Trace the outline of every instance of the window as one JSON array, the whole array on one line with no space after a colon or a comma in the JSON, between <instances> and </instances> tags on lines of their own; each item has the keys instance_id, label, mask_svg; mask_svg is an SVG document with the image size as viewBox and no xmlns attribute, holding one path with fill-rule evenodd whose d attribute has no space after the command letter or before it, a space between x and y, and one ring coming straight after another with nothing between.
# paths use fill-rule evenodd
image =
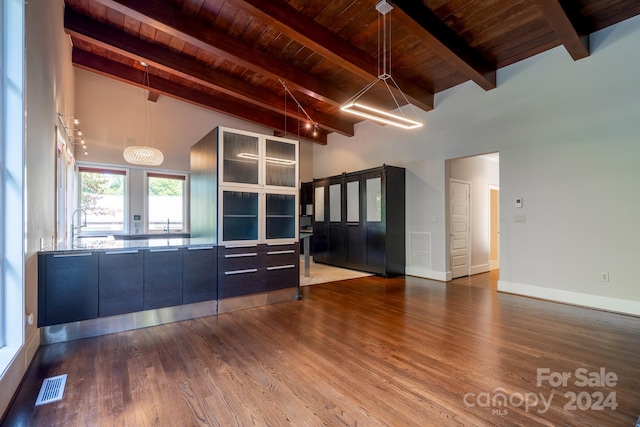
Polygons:
<instances>
[{"instance_id":1,"label":"window","mask_svg":"<svg viewBox=\"0 0 640 427\"><path fill-rule=\"evenodd\" d=\"M148 232L180 232L184 230L184 222L186 202L185 195L185 185L186 179L185 175L177 175L163 174L147 172L147 219L147 228Z\"/></svg>"},{"instance_id":2,"label":"window","mask_svg":"<svg viewBox=\"0 0 640 427\"><path fill-rule=\"evenodd\" d=\"M0 169L0 344L0 377L14 358L23 342L24 330L24 220L24 202L23 198L24 172L24 1L2 1L0 5Z\"/></svg>"},{"instance_id":3,"label":"window","mask_svg":"<svg viewBox=\"0 0 640 427\"><path fill-rule=\"evenodd\" d=\"M79 171L80 207L86 212L77 212L72 219L72 227L82 226L76 229L77 234L94 234L104 232L114 233L125 231L127 170L84 167L80 166Z\"/></svg>"}]
</instances>

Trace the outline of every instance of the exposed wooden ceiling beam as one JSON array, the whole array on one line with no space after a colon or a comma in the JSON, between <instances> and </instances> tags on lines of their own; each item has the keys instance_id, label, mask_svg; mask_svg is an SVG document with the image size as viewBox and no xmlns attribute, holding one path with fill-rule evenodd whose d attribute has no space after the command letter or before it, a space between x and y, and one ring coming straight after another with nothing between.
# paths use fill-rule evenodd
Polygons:
<instances>
[{"instance_id":1,"label":"exposed wooden ceiling beam","mask_svg":"<svg viewBox=\"0 0 640 427\"><path fill-rule=\"evenodd\" d=\"M397 7L399 13L392 13L392 19L398 20L400 24L422 41L439 56L460 72L465 75L485 90L496 88L496 67L488 62L436 16L422 1L410 0L393 0L393 5Z\"/></svg>"},{"instance_id":2,"label":"exposed wooden ceiling beam","mask_svg":"<svg viewBox=\"0 0 640 427\"><path fill-rule=\"evenodd\" d=\"M270 111L257 107L253 110L248 109L245 103L226 99L218 99L199 90L181 85L175 82L156 76L150 80L148 86L143 84L143 71L86 51L74 48L72 54L72 61L74 66L133 85L151 90L158 93L214 111L279 131L294 136L323 145L327 144L327 137L325 133L319 133L317 137L310 137L299 131L298 122L291 120L287 121L286 130L283 117Z\"/></svg>"},{"instance_id":3,"label":"exposed wooden ceiling beam","mask_svg":"<svg viewBox=\"0 0 640 427\"><path fill-rule=\"evenodd\" d=\"M270 0L227 0L239 8L245 10L251 15L273 27L290 38L315 51L330 61L368 81L372 81L378 77L378 65L376 59L350 44L315 21L283 2L274 2ZM433 109L433 93L429 90L415 84L411 81L398 75L393 76L404 93L412 104L426 111Z\"/></svg>"},{"instance_id":4,"label":"exposed wooden ceiling beam","mask_svg":"<svg viewBox=\"0 0 640 427\"><path fill-rule=\"evenodd\" d=\"M224 33L184 15L182 12L173 8L168 4L154 0L94 0L99 3L186 42L218 57L225 58L275 80L283 79L291 89L338 108L350 95L327 85L312 75L293 67L288 63L281 61L259 51Z\"/></svg>"},{"instance_id":5,"label":"exposed wooden ceiling beam","mask_svg":"<svg viewBox=\"0 0 640 427\"><path fill-rule=\"evenodd\" d=\"M278 113L285 114L284 107L284 98L264 89L249 84L241 80L212 69L196 60L143 40L99 22L72 10L65 9L65 28L66 32L77 38L85 40L135 60L147 62L155 67L176 75L182 78L227 94ZM353 123L335 116L330 115L314 110L313 117L323 129L349 136L354 136L354 128ZM286 110L287 116L295 119L299 119L299 113L293 107Z\"/></svg>"},{"instance_id":6,"label":"exposed wooden ceiling beam","mask_svg":"<svg viewBox=\"0 0 640 427\"><path fill-rule=\"evenodd\" d=\"M549 25L553 30L560 41L564 46L574 60L578 60L590 56L590 51L589 36L580 34L575 25L560 3L556 0L536 0L538 7L543 14Z\"/></svg>"}]
</instances>

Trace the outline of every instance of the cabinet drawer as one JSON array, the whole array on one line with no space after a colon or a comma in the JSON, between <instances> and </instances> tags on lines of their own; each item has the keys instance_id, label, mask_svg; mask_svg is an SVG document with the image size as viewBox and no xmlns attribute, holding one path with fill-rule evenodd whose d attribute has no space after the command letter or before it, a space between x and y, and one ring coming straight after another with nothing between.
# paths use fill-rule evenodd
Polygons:
<instances>
[{"instance_id":1,"label":"cabinet drawer","mask_svg":"<svg viewBox=\"0 0 640 427\"><path fill-rule=\"evenodd\" d=\"M234 252L222 254L219 254L218 261L219 271L224 272L232 270L241 270L253 268L260 268L262 261L262 254L255 249L256 250L244 252Z\"/></svg>"},{"instance_id":2,"label":"cabinet drawer","mask_svg":"<svg viewBox=\"0 0 640 427\"><path fill-rule=\"evenodd\" d=\"M244 295L261 292L262 290L262 278L263 270L256 268L249 268L249 269L225 271L220 271L218 275L218 298L225 298Z\"/></svg>"},{"instance_id":3,"label":"cabinet drawer","mask_svg":"<svg viewBox=\"0 0 640 427\"><path fill-rule=\"evenodd\" d=\"M264 291L274 290L292 287L297 287L299 284L299 264L290 264L288 265L282 265L270 267L263 270L264 286Z\"/></svg>"},{"instance_id":4,"label":"cabinet drawer","mask_svg":"<svg viewBox=\"0 0 640 427\"><path fill-rule=\"evenodd\" d=\"M297 264L300 262L299 253L296 251L288 252L290 251L268 251L263 254L263 263L264 267L269 267L282 265Z\"/></svg>"},{"instance_id":5,"label":"cabinet drawer","mask_svg":"<svg viewBox=\"0 0 640 427\"><path fill-rule=\"evenodd\" d=\"M260 247L256 244L247 244L249 245L226 246L218 246L218 256L223 257L226 255L230 255L246 253L260 252Z\"/></svg>"}]
</instances>

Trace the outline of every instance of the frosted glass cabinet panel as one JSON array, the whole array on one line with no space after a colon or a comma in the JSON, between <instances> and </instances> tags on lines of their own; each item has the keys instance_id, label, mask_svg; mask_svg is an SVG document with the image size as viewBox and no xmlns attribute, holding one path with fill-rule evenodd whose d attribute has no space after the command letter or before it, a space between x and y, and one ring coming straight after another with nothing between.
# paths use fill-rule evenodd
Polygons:
<instances>
[{"instance_id":1,"label":"frosted glass cabinet panel","mask_svg":"<svg viewBox=\"0 0 640 427\"><path fill-rule=\"evenodd\" d=\"M196 177L196 196L191 199L198 215L193 215L192 228L195 236L215 236L217 244L226 246L264 244L293 244L297 242L299 221L298 208L299 187L298 180L299 154L298 141L218 126L191 148L191 165ZM215 220L210 219L215 215Z\"/></svg>"},{"instance_id":2,"label":"frosted glass cabinet panel","mask_svg":"<svg viewBox=\"0 0 640 427\"><path fill-rule=\"evenodd\" d=\"M254 241L258 240L258 228L259 224L258 219L258 193L253 192L231 191L222 191L223 201L221 206L222 210L222 236L224 241L242 241L247 240Z\"/></svg>"},{"instance_id":3,"label":"frosted glass cabinet panel","mask_svg":"<svg viewBox=\"0 0 640 427\"><path fill-rule=\"evenodd\" d=\"M292 239L296 237L296 199L295 195L279 194L274 194L266 193L266 240L277 239Z\"/></svg>"},{"instance_id":4,"label":"frosted glass cabinet panel","mask_svg":"<svg viewBox=\"0 0 640 427\"><path fill-rule=\"evenodd\" d=\"M382 211L381 202L382 198L381 187L381 180L380 176L375 178L367 179L366 182L367 217L367 222L380 222L382 219Z\"/></svg>"},{"instance_id":5,"label":"frosted glass cabinet panel","mask_svg":"<svg viewBox=\"0 0 640 427\"><path fill-rule=\"evenodd\" d=\"M296 176L296 145L290 142L267 139L265 149L265 159L266 177L265 181L266 185L295 188L297 187Z\"/></svg>"},{"instance_id":6,"label":"frosted glass cabinet panel","mask_svg":"<svg viewBox=\"0 0 640 427\"><path fill-rule=\"evenodd\" d=\"M322 222L325 220L325 211L324 207L325 197L325 187L315 187L314 192L315 192L314 197L314 205L315 211L314 213L315 221Z\"/></svg>"},{"instance_id":7,"label":"frosted glass cabinet panel","mask_svg":"<svg viewBox=\"0 0 640 427\"><path fill-rule=\"evenodd\" d=\"M359 181L348 181L347 184L347 222L352 223L356 223L360 221L360 196Z\"/></svg>"},{"instance_id":8,"label":"frosted glass cabinet panel","mask_svg":"<svg viewBox=\"0 0 640 427\"><path fill-rule=\"evenodd\" d=\"M405 204L406 172L404 168L382 165L382 166L359 171L347 172L337 175L314 179L313 184L316 190L315 207L324 205L329 214L315 218L313 229L314 261L381 275L388 277L405 274L406 255ZM324 192L322 197L317 194L319 190Z\"/></svg>"},{"instance_id":9,"label":"frosted glass cabinet panel","mask_svg":"<svg viewBox=\"0 0 640 427\"><path fill-rule=\"evenodd\" d=\"M329 205L330 215L330 222L339 222L342 220L341 211L341 184L333 184L329 186L329 193L330 201L329 199L330 207Z\"/></svg>"},{"instance_id":10,"label":"frosted glass cabinet panel","mask_svg":"<svg viewBox=\"0 0 640 427\"><path fill-rule=\"evenodd\" d=\"M242 134L224 131L223 136L222 152L223 162L222 168L223 172L222 180L224 183L259 184L259 140L258 136Z\"/></svg>"}]
</instances>

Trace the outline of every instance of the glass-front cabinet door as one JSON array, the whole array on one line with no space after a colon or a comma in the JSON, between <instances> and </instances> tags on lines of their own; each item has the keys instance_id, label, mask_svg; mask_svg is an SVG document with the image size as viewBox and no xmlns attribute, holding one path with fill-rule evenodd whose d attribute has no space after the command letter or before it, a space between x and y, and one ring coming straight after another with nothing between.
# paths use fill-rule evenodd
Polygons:
<instances>
[{"instance_id":1,"label":"glass-front cabinet door","mask_svg":"<svg viewBox=\"0 0 640 427\"><path fill-rule=\"evenodd\" d=\"M259 237L259 194L255 192L238 191L222 190L222 203L220 207L221 217L221 235L219 239L220 243L241 242L257 242Z\"/></svg>"},{"instance_id":2,"label":"glass-front cabinet door","mask_svg":"<svg viewBox=\"0 0 640 427\"><path fill-rule=\"evenodd\" d=\"M297 230L296 223L297 218L296 213L296 196L293 194L279 194L265 193L266 211L265 238L267 242L285 239L295 239Z\"/></svg>"},{"instance_id":3,"label":"glass-front cabinet door","mask_svg":"<svg viewBox=\"0 0 640 427\"><path fill-rule=\"evenodd\" d=\"M259 135L253 134L243 134L223 129L222 134L221 154L222 160L221 165L221 184L234 184L259 185L260 167L260 139Z\"/></svg>"},{"instance_id":4,"label":"glass-front cabinet door","mask_svg":"<svg viewBox=\"0 0 640 427\"><path fill-rule=\"evenodd\" d=\"M285 187L291 189L297 189L298 185L297 180L297 155L298 145L292 141L268 137L265 141L265 155L264 159L265 169L265 185L271 187Z\"/></svg>"},{"instance_id":5,"label":"glass-front cabinet door","mask_svg":"<svg viewBox=\"0 0 640 427\"><path fill-rule=\"evenodd\" d=\"M261 243L271 243L278 244L296 241L298 234L298 141L224 128L219 128L218 138L219 194L219 204L218 243L228 245L239 245Z\"/></svg>"}]
</instances>

